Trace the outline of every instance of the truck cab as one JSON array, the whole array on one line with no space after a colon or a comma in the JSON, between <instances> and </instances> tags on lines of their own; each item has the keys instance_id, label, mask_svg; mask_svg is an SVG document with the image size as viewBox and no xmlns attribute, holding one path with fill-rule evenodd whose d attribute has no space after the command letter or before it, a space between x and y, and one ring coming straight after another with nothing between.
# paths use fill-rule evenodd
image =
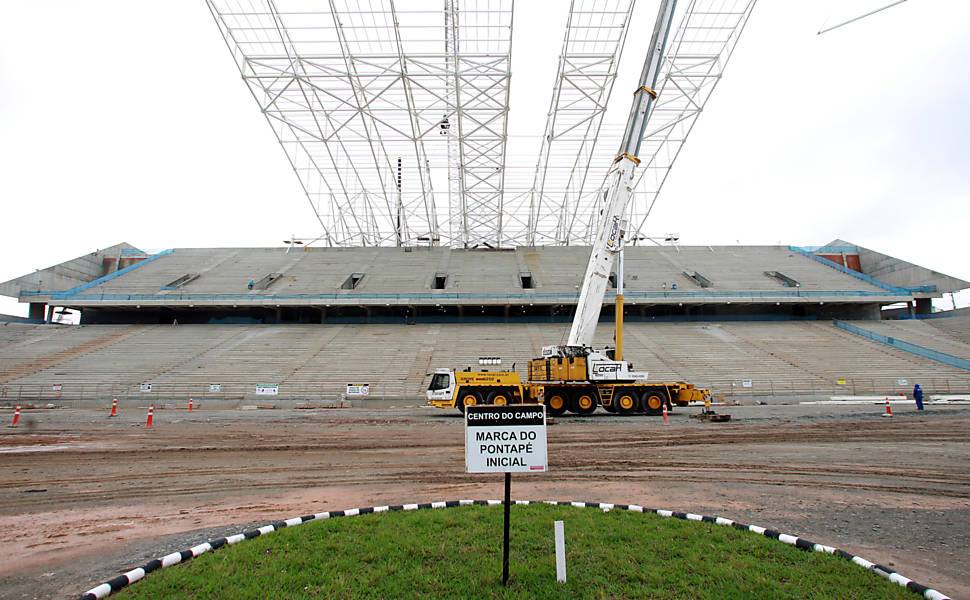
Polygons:
<instances>
[{"instance_id":1,"label":"truck cab","mask_svg":"<svg viewBox=\"0 0 970 600\"><path fill-rule=\"evenodd\" d=\"M483 405L504 405L523 402L525 398L524 391L519 375L513 371L491 371L487 370L473 371L469 368L459 371L442 368L433 372L426 396L428 405L439 408L456 408L463 413L466 406Z\"/></svg>"},{"instance_id":2,"label":"truck cab","mask_svg":"<svg viewBox=\"0 0 970 600\"><path fill-rule=\"evenodd\" d=\"M439 368L434 371L431 378L429 386L426 392L426 396L428 404L439 408L454 407L454 401L456 381L454 371L447 368Z\"/></svg>"}]
</instances>

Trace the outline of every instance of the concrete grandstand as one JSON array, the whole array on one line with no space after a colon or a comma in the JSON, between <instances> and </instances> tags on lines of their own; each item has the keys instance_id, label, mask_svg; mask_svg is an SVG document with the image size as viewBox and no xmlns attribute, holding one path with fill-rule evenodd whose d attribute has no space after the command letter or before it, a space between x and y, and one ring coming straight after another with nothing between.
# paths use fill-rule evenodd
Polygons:
<instances>
[{"instance_id":1,"label":"concrete grandstand","mask_svg":"<svg viewBox=\"0 0 970 600\"><path fill-rule=\"evenodd\" d=\"M527 247L510 250L461 250L442 248L271 249L178 249L152 254L121 244L3 283L0 292L30 303L33 322L0 324L0 402L141 396L140 385L152 383L152 398L236 403L253 401L255 384L278 384L280 400L311 401L340 399L347 383L371 383L371 398L415 401L426 385L429 373L437 366L477 366L479 356L502 357L504 368L521 367L545 345L561 341L573 308L588 249L583 247ZM918 381L931 393L970 392L970 316L964 310L930 314L930 298L970 287L969 283L902 261L839 241L820 248L769 246L631 247L627 259L626 356L653 378L684 380L709 387L722 396L814 396L903 393ZM44 324L55 306L81 310L81 327ZM883 307L904 305L908 320L880 321ZM612 330L601 326L598 343L610 344ZM835 327L831 319L855 320L854 325ZM613 317L605 306L604 321Z\"/></svg>"},{"instance_id":2,"label":"concrete grandstand","mask_svg":"<svg viewBox=\"0 0 970 600\"><path fill-rule=\"evenodd\" d=\"M414 247L396 248L307 248L290 251L281 248L175 249L148 255L125 243L0 284L0 293L31 304L30 317L49 320L51 306L81 310L83 323L266 323L432 322L516 320L562 321L570 318L589 251L586 247L522 247L504 250ZM970 287L970 283L897 259L875 261L877 278L863 264L873 252L842 242L811 249L788 246L703 246L631 247L627 249L626 294L629 319L746 317L879 319L881 307L906 302L912 314L929 314L932 298Z\"/></svg>"}]
</instances>

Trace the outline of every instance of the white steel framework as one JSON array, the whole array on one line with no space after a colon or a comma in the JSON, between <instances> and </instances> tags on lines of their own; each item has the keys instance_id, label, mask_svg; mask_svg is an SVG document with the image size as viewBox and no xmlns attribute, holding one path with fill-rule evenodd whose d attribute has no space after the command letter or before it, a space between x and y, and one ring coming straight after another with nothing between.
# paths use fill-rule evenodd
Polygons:
<instances>
[{"instance_id":1,"label":"white steel framework","mask_svg":"<svg viewBox=\"0 0 970 600\"><path fill-rule=\"evenodd\" d=\"M518 171L522 177L507 178L508 121L514 0L206 0L240 73L283 148L322 229L321 244L339 246L450 244L455 247L590 244L595 235L606 182L621 131L607 119L607 108L631 22L635 0L571 0L548 114L533 171ZM644 135L636 184L627 215L636 241L682 145L721 76L756 0L684 0L679 6L657 89L659 96Z\"/></svg>"},{"instance_id":2,"label":"white steel framework","mask_svg":"<svg viewBox=\"0 0 970 600\"><path fill-rule=\"evenodd\" d=\"M206 0L242 76L278 138L303 187L323 231L322 241L329 245L498 244L501 237L506 128L511 52L512 0L444 0L408 3L409 10L398 10L393 0ZM446 165L449 144L458 156L460 192L447 229L443 231L431 175L433 166Z\"/></svg>"},{"instance_id":3,"label":"white steel framework","mask_svg":"<svg viewBox=\"0 0 970 600\"><path fill-rule=\"evenodd\" d=\"M721 78L757 0L689 0L684 8L666 56L662 77L657 90L659 97L652 111L648 126L643 138L639 155L641 162L628 215L630 234L626 237L636 244L644 237L644 227L677 156Z\"/></svg>"},{"instance_id":4,"label":"white steel framework","mask_svg":"<svg viewBox=\"0 0 970 600\"><path fill-rule=\"evenodd\" d=\"M633 0L571 0L558 69L533 181L527 195L518 199L519 206L527 204L527 219L521 221L525 206L510 212L510 220L517 220L521 237L511 239L527 245L568 244L578 230L586 233L590 223L576 223L581 205L595 202L592 196L601 180L589 181L589 173L629 27L634 4Z\"/></svg>"},{"instance_id":5,"label":"white steel framework","mask_svg":"<svg viewBox=\"0 0 970 600\"><path fill-rule=\"evenodd\" d=\"M757 0L683 0L676 9L672 38L666 50L657 87L658 99L654 105L642 141L638 157L641 161L634 182L634 190L626 212L629 229L628 240L635 244L649 239L644 226L678 154L720 79ZM622 136L621 112L611 112L614 118L605 123L598 123L588 139L580 135L572 142L582 148L576 155L585 169L581 178L567 178L568 184L535 186L536 190L543 189L542 202L529 218L537 226L528 229L533 237L527 239L541 245L590 245L595 237L600 212L617 148L613 140ZM558 81L554 91L553 107L547 123L547 135L563 117L557 109L556 96L560 87ZM544 155L554 145L544 138L542 146ZM537 168L536 181L542 181L542 170ZM552 194L558 194L559 202L548 201ZM605 3L597 1L597 5L601 10ZM618 55L622 50L622 39L618 47ZM627 89L619 99L625 101Z\"/></svg>"}]
</instances>

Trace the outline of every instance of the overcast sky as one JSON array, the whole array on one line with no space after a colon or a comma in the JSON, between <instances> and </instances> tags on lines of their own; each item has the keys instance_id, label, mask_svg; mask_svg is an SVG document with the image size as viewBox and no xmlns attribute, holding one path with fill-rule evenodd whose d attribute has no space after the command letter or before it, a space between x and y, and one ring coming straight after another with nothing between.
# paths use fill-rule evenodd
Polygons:
<instances>
[{"instance_id":1,"label":"overcast sky","mask_svg":"<svg viewBox=\"0 0 970 600\"><path fill-rule=\"evenodd\" d=\"M966 104L970 94L970 3L962 0L913 0L820 37L817 30L889 2L885 0L760 0L722 81L673 169L648 226L651 232L679 232L684 244L822 244L839 237L965 279L970 279L970 118ZM0 23L0 242L0 282L124 240L144 249L201 246L268 246L292 235L317 234L302 190L275 138L241 79L203 1L137 2L121 1L8 2ZM520 0L516 3L510 134L541 135L569 0ZM608 120L624 119L636 80L656 9L656 0L639 0ZM25 309L0 297L0 312L25 314Z\"/></svg>"}]
</instances>

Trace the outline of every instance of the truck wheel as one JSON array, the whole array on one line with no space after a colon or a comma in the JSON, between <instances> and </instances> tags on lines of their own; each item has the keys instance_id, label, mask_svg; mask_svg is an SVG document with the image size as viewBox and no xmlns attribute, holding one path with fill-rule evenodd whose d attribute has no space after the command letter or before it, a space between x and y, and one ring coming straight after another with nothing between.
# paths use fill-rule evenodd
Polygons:
<instances>
[{"instance_id":1,"label":"truck wheel","mask_svg":"<svg viewBox=\"0 0 970 600\"><path fill-rule=\"evenodd\" d=\"M618 390L614 402L617 412L622 415L628 415L632 414L636 411L638 403L635 393L628 389Z\"/></svg>"},{"instance_id":2,"label":"truck wheel","mask_svg":"<svg viewBox=\"0 0 970 600\"><path fill-rule=\"evenodd\" d=\"M487 404L492 405L503 406L510 405L512 394L505 390L497 390L499 391L494 391L489 394L487 400Z\"/></svg>"},{"instance_id":3,"label":"truck wheel","mask_svg":"<svg viewBox=\"0 0 970 600\"><path fill-rule=\"evenodd\" d=\"M665 404L669 406L669 401L666 392L660 389L653 389L643 392L643 405L647 414L653 416L661 415Z\"/></svg>"},{"instance_id":4,"label":"truck wheel","mask_svg":"<svg viewBox=\"0 0 970 600\"><path fill-rule=\"evenodd\" d=\"M556 391L549 394L546 399L546 404L548 412L554 416L562 415L567 410L567 399L564 393Z\"/></svg>"},{"instance_id":5,"label":"truck wheel","mask_svg":"<svg viewBox=\"0 0 970 600\"><path fill-rule=\"evenodd\" d=\"M458 410L464 414L466 406L473 406L482 404L482 399L480 394L474 391L468 390L470 391L460 391L459 398L457 404Z\"/></svg>"},{"instance_id":6,"label":"truck wheel","mask_svg":"<svg viewBox=\"0 0 970 600\"><path fill-rule=\"evenodd\" d=\"M581 391L573 398L570 407L571 411L581 415L587 415L591 414L596 410L597 402L593 392L585 391Z\"/></svg>"}]
</instances>

